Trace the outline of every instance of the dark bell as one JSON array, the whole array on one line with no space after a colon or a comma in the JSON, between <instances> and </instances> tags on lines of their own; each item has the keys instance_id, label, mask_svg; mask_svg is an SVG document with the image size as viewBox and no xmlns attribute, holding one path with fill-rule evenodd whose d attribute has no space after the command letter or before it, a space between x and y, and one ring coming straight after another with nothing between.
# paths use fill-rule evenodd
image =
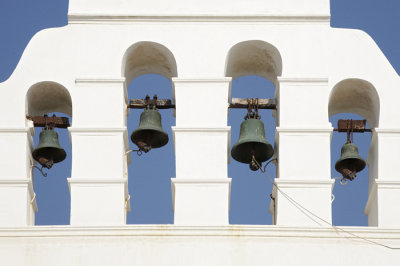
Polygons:
<instances>
[{"instance_id":1,"label":"dark bell","mask_svg":"<svg viewBox=\"0 0 400 266\"><path fill-rule=\"evenodd\" d=\"M131 138L132 142L138 146L141 151L147 152L154 148L158 148L163 146L167 144L169 139L167 133L163 131L161 124L161 116L157 109L145 109L140 116L140 120L139 127L132 133Z\"/></svg>"},{"instance_id":2,"label":"dark bell","mask_svg":"<svg viewBox=\"0 0 400 266\"><path fill-rule=\"evenodd\" d=\"M238 142L232 147L231 154L234 159L242 163L249 164L251 170L255 171L259 169L259 166L252 159L254 154L256 161L260 164L265 161L266 161L272 157L274 153L274 151L270 143L266 140L265 135L264 125L262 121L258 119L254 118L250 118L242 122L240 130L240 134Z\"/></svg>"},{"instance_id":3,"label":"dark bell","mask_svg":"<svg viewBox=\"0 0 400 266\"><path fill-rule=\"evenodd\" d=\"M32 154L33 158L37 161L44 167L49 169L56 163L63 161L66 157L66 153L64 149L60 146L58 138L58 134L51 128L43 128L42 132L40 133L39 142L38 146L34 150Z\"/></svg>"},{"instance_id":4,"label":"dark bell","mask_svg":"<svg viewBox=\"0 0 400 266\"><path fill-rule=\"evenodd\" d=\"M335 167L336 171L340 172L344 178L351 180L352 180L356 177L356 173L361 171L365 168L366 164L366 163L363 159L359 154L358 152L358 148L355 144L351 143L348 143L344 144L341 150L341 155L340 159L336 162Z\"/></svg>"}]
</instances>

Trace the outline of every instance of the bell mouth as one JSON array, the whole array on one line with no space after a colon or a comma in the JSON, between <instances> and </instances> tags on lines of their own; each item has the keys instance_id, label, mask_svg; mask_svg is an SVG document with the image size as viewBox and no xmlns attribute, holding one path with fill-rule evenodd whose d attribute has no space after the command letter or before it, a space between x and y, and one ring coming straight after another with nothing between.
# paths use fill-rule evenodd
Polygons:
<instances>
[{"instance_id":1,"label":"bell mouth","mask_svg":"<svg viewBox=\"0 0 400 266\"><path fill-rule=\"evenodd\" d=\"M132 133L131 138L132 142L136 144L139 148L146 146L150 147L150 149L153 148L159 148L167 144L169 140L168 134L164 132L160 132L159 130L151 129L138 129L140 130L136 130Z\"/></svg>"},{"instance_id":2,"label":"bell mouth","mask_svg":"<svg viewBox=\"0 0 400 266\"><path fill-rule=\"evenodd\" d=\"M232 157L237 161L247 164L251 164L253 159L254 154L255 160L259 163L269 160L273 156L274 152L272 145L268 143L258 142L249 142L243 143L237 142L233 147L231 153Z\"/></svg>"},{"instance_id":3,"label":"bell mouth","mask_svg":"<svg viewBox=\"0 0 400 266\"><path fill-rule=\"evenodd\" d=\"M62 149L51 147L47 147L43 148L40 148L35 150L32 154L33 158L37 161L43 166L44 164L44 160L48 161L53 161L53 163L58 163L62 161L66 158L66 152Z\"/></svg>"}]
</instances>

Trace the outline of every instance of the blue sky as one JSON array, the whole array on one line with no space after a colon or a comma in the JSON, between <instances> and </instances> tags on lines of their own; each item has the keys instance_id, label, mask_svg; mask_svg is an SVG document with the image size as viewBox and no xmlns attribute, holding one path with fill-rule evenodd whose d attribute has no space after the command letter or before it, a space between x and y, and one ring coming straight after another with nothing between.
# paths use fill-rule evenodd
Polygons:
<instances>
[{"instance_id":1,"label":"blue sky","mask_svg":"<svg viewBox=\"0 0 400 266\"><path fill-rule=\"evenodd\" d=\"M174 155L171 128L176 123L171 110L162 110L163 127L170 137L170 141L164 148L155 150L140 157L132 154L132 162L129 167L129 187L132 211L128 215L128 223L173 223L173 217L170 186L170 178L175 176ZM0 83L10 76L27 44L34 34L44 28L65 26L67 22L68 0L40 0L32 1L1 0L0 8ZM400 2L396 0L331 0L332 27L363 29L372 36L398 73L400 73ZM250 172L247 166L231 160L229 175L233 179L232 188L230 224L271 224L271 217L268 211L272 186L260 172ZM69 224L69 194L66 178L70 177L71 159L68 155L65 161L53 167L46 178L35 172L35 188L39 210L36 217L36 225L52 224ZM333 205L333 223L337 225L367 225L367 220L363 212L367 197L367 185L368 173L367 169L358 175L357 179L346 186L340 186L337 182L334 190L335 198ZM274 89L268 80L257 77L244 77L234 81L232 87L232 97L245 97L274 98ZM143 98L143 89L152 88L148 93L152 94L157 93L160 98L171 98L171 84L167 79L152 74L135 79L129 87L129 98ZM232 128L232 145L237 141L241 122L244 115L244 110L231 110L228 123ZM266 128L268 142L273 142L275 125L270 111L262 111L261 116ZM332 164L339 158L341 145L345 142L345 134L334 133L332 140ZM367 134L354 135L355 143L359 146L361 156L366 159L371 135ZM140 111L132 111L128 119L129 135L138 125ZM70 144L65 130L59 130L61 144L70 156ZM339 115L330 119L333 123L339 118L357 118L357 116ZM251 91L241 95L243 86L251 87ZM274 177L275 168L271 167L268 173ZM332 177L340 175L332 169ZM35 135L36 145L39 133Z\"/></svg>"}]
</instances>

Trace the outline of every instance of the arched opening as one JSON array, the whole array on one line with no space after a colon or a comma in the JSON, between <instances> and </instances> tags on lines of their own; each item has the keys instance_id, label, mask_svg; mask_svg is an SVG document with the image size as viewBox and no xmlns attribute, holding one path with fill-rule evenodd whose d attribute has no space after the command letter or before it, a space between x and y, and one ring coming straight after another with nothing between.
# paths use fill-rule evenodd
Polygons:
<instances>
[{"instance_id":1,"label":"arched opening","mask_svg":"<svg viewBox=\"0 0 400 266\"><path fill-rule=\"evenodd\" d=\"M71 176L71 144L67 129L54 128L58 135L60 146L64 149L67 155L63 161L53 165L51 169L45 171L48 177L43 177L37 169L33 170L33 180L38 208L35 218L35 225L66 225L70 223L70 195L67 181L67 177ZM71 124L72 108L72 101L68 90L63 86L58 83L50 81L45 81L34 84L28 91L26 98L26 113L30 116L41 116L45 114L51 117L54 113L57 117L68 117ZM33 149L39 144L39 136L42 128L36 126L33 138Z\"/></svg>"},{"instance_id":2,"label":"arched opening","mask_svg":"<svg viewBox=\"0 0 400 266\"><path fill-rule=\"evenodd\" d=\"M368 198L368 188L370 181L369 175L376 167L376 155L372 152L374 148L371 142L372 133L366 132L364 133L354 133L354 143L358 148L359 154L367 163L366 169L358 173L356 178L342 187L337 180L333 192L334 196L334 200L332 204L332 217L334 225L361 226L369 225L367 217L364 213L364 209ZM347 79L338 83L332 90L329 101L329 120L336 129L338 119L367 120L367 128L376 128L379 124L379 97L376 90L372 84L364 80L356 79ZM335 163L340 158L342 145L347 142L347 133L342 133L334 132L332 136L331 147L331 173L333 177L342 177L335 169Z\"/></svg>"},{"instance_id":3,"label":"arched opening","mask_svg":"<svg viewBox=\"0 0 400 266\"><path fill-rule=\"evenodd\" d=\"M169 224L173 223L173 217L170 178L175 176L175 162L174 147L171 129L175 124L174 109L163 109L159 111L162 118L162 127L169 137L169 142L164 146L159 148L155 148L139 156L134 152L131 153L131 161L128 167L129 179L130 206L131 210L127 215L127 224ZM144 99L147 94L152 98L156 94L159 99L172 99L172 87L171 78L177 76L177 68L173 54L165 47L160 44L151 42L141 42L131 46L127 51L124 57L123 64L123 74L126 78L126 85L128 93L128 99ZM143 109L130 109L127 121L128 127L128 136L131 150L139 148L132 142L130 136L134 130L138 127Z\"/></svg>"},{"instance_id":4,"label":"arched opening","mask_svg":"<svg viewBox=\"0 0 400 266\"><path fill-rule=\"evenodd\" d=\"M228 54L226 66L226 76L233 78L232 87L232 98L264 98L273 99L275 96L275 87L277 83L277 77L281 75L282 69L282 62L281 57L277 49L270 44L263 41L254 40L239 43L232 47ZM259 171L251 171L248 165L238 162L231 157L228 169L229 175L232 179L231 191L230 220L230 224L273 224L272 216L269 212L271 200L270 195L272 192L272 183ZM229 114L228 123L231 127L231 148L238 141L240 132L240 125L244 121L244 117L248 111L244 109L230 109ZM274 147L275 129L275 111L271 110L259 110L259 114L264 125L267 141ZM276 171L274 164L270 164L267 169L268 176L275 177Z\"/></svg>"}]
</instances>

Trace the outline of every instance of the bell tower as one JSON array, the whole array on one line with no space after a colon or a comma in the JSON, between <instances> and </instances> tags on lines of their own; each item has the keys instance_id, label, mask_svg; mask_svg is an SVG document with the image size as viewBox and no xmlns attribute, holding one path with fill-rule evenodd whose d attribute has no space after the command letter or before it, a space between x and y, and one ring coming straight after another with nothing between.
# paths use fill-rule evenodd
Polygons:
<instances>
[{"instance_id":1,"label":"bell tower","mask_svg":"<svg viewBox=\"0 0 400 266\"><path fill-rule=\"evenodd\" d=\"M331 204L332 186L330 144L333 129L328 116L342 112L354 112L365 116L372 129L372 147L367 163L370 170L369 200L366 209L371 226L396 225L387 213L400 215L400 211L385 202L400 198L397 165L387 154L396 154L400 145L398 96L399 78L374 42L363 32L330 28L330 0L205 0L200 2L195 0L69 0L68 26L40 31L28 45L13 75L0 85L0 124L2 128L0 137L5 149L13 149L16 154L12 158L5 153L0 154L0 162L17 170L10 172L8 167L0 168L0 186L8 192L0 195L3 202L15 202L4 207L9 216L0 219L0 225L32 225L35 205L31 168L32 138L34 131L26 116L35 104L38 110L64 110L74 116L72 124L68 129L72 145L72 173L68 181L71 194L71 225L87 226L96 225L124 225L129 207L128 175L129 141L127 127L127 87L134 78L144 74L160 74L172 82L176 121L170 140L174 142L177 173L171 177L172 195L176 225L228 225L231 180L228 176L228 165L230 161L231 130L227 122L231 100L231 84L234 79L248 75L257 75L268 79L276 88L274 117L276 122L274 146L277 169L271 209L277 225L292 226L321 226L300 212L278 191L283 191L327 221L331 221ZM55 100L38 101L42 93L50 93ZM102 147L108 158L101 156L94 147ZM13 102L9 102L8 91L13 88ZM371 71L378 66L381 72Z\"/></svg>"},{"instance_id":2,"label":"bell tower","mask_svg":"<svg viewBox=\"0 0 400 266\"><path fill-rule=\"evenodd\" d=\"M360 265L398 265L400 260L400 173L398 168L400 155L400 78L373 40L363 31L330 28L330 0L69 0L68 25L39 31L29 43L11 77L0 84L0 256L3 265L60 266L79 265L194 265L304 265L353 266L355 261ZM52 112L62 112L72 117L71 124L63 123L71 141L72 172L66 183L71 197L70 224L59 226L35 226L36 200L32 169L37 161L43 165L63 159L64 154L53 133L47 129L43 135L45 147L55 148L59 157L47 158L33 146L34 124L30 118ZM331 140L334 129L328 118L341 113L353 113L365 117L371 132L371 145L365 163L353 145L347 145L336 168L351 178L364 167L369 168L368 197L364 211L368 218L368 227L332 226L332 190L335 181L332 176ZM146 151L151 147L161 149L168 140L174 145L175 171L173 176L161 173L168 183L174 215L173 224L126 224L126 214L131 209L128 170L133 142ZM227 169L234 159L249 165L244 166L249 173L259 167L253 163L253 156L257 161L274 162L277 170L272 177L273 189L262 194L272 204L263 211L273 213L272 225L230 224L231 188L237 179ZM275 139L264 140L264 124L254 115L243 122L242 135L235 146L230 133L241 129L228 126L228 118L237 99L231 97L232 80L255 75L267 79L275 89L275 95L266 100L273 111ZM177 120L169 136L162 130L159 114L143 99L144 113L138 131L128 132L127 123L131 102L126 89L134 79L145 74L160 74L172 84L169 105ZM241 143L258 141L262 156ZM156 142L141 133L152 128L158 133ZM248 104L243 108L249 110L253 97L239 98ZM357 165L347 163L348 154L357 159ZM243 87L244 96L251 91Z\"/></svg>"}]
</instances>

